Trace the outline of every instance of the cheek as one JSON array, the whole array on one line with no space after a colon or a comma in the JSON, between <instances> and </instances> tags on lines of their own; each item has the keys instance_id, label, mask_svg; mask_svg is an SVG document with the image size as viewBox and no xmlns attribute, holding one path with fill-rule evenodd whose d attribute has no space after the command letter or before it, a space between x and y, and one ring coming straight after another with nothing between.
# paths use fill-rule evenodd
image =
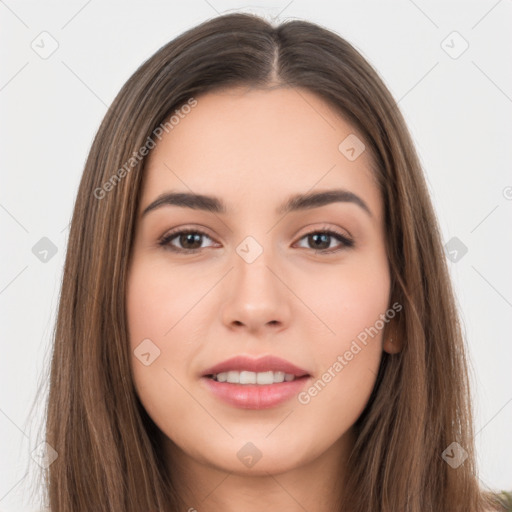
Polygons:
<instances>
[{"instance_id":1,"label":"cheek","mask_svg":"<svg viewBox=\"0 0 512 512\"><path fill-rule=\"evenodd\" d=\"M165 422L165 410L170 411L172 406L176 413L176 406L179 402L176 397L181 396L182 390L178 383L184 381L185 369L190 358L190 339L191 333L185 317L197 299L197 294L174 278L166 277L173 274L164 272L157 266L138 262L129 273L126 300L126 307L134 384L140 399L148 413L156 420L163 414Z\"/></svg>"},{"instance_id":2,"label":"cheek","mask_svg":"<svg viewBox=\"0 0 512 512\"><path fill-rule=\"evenodd\" d=\"M323 310L324 315L335 334L323 335L319 340L315 352L317 372L309 387L305 388L298 398L298 402L304 407L306 420L314 424L316 429L333 442L341 433L345 432L355 423L367 404L375 384L382 355L382 333L380 315L385 313L387 305L387 293L361 287L362 281L353 284L345 280L345 287L332 295L340 305L326 304Z\"/></svg>"},{"instance_id":3,"label":"cheek","mask_svg":"<svg viewBox=\"0 0 512 512\"><path fill-rule=\"evenodd\" d=\"M368 332L386 311L389 305L390 280L386 264L386 260L373 258L372 261L364 260L346 267L341 267L335 272L330 271L316 276L314 282L314 286L305 286L304 294L307 288L308 304L319 319L325 342L318 345L318 349L325 350L330 352L334 349L341 350L353 339L359 336L364 339L365 335L374 340L381 339L383 327L382 322L378 322L378 333L371 329L371 337ZM379 345L377 340L374 344Z\"/></svg>"},{"instance_id":4,"label":"cheek","mask_svg":"<svg viewBox=\"0 0 512 512\"><path fill-rule=\"evenodd\" d=\"M315 279L316 286L308 296L308 300L322 321L315 349L315 356L317 360L317 372L312 386L305 391L300 402L311 407L319 417L327 421L327 415L339 421L327 422L332 425L340 425L347 421L353 423L364 408L373 389L382 355L382 344L383 332L391 316L386 315L389 305L390 281L386 259L374 256L341 269L333 279L333 274L322 276L320 280Z\"/></svg>"},{"instance_id":5,"label":"cheek","mask_svg":"<svg viewBox=\"0 0 512 512\"><path fill-rule=\"evenodd\" d=\"M174 338L181 327L180 323L198 300L198 290L191 286L190 281L186 276L180 277L180 273L169 270L160 265L150 264L142 260L133 266L129 274L126 301L128 323L132 348L144 338L151 338L159 341L163 349Z\"/></svg>"}]
</instances>

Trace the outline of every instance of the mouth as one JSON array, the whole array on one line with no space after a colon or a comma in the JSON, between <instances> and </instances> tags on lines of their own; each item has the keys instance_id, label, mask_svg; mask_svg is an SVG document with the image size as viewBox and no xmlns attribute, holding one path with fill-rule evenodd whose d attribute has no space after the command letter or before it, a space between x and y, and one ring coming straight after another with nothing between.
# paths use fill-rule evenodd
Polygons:
<instances>
[{"instance_id":1,"label":"mouth","mask_svg":"<svg viewBox=\"0 0 512 512\"><path fill-rule=\"evenodd\" d=\"M263 356L256 359L245 355L240 355L231 358L205 370L201 376L210 378L219 382L226 382L234 384L252 384L267 385L276 383L289 382L302 377L310 375L307 371L282 358L270 355Z\"/></svg>"},{"instance_id":2,"label":"mouth","mask_svg":"<svg viewBox=\"0 0 512 512\"><path fill-rule=\"evenodd\" d=\"M231 370L233 371L222 372L215 374L204 375L206 377L218 382L225 383L247 385L270 385L285 382L291 382L298 379L303 379L309 377L309 374L299 376L281 371L251 372L253 371L241 371Z\"/></svg>"},{"instance_id":3,"label":"mouth","mask_svg":"<svg viewBox=\"0 0 512 512\"><path fill-rule=\"evenodd\" d=\"M276 407L288 401L298 394L311 377L310 373L283 359L270 355L255 359L245 356L236 356L212 367L202 373L201 380L205 385L206 389L219 399L232 406L245 409L266 409Z\"/></svg>"}]
</instances>

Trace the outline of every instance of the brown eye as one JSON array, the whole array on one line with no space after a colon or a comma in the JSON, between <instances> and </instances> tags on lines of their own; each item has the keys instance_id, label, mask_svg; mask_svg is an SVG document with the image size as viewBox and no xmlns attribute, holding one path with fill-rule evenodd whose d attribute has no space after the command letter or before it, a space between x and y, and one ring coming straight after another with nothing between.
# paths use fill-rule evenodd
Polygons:
<instances>
[{"instance_id":1,"label":"brown eye","mask_svg":"<svg viewBox=\"0 0 512 512\"><path fill-rule=\"evenodd\" d=\"M354 241L343 235L342 234L332 230L320 230L311 232L303 236L301 239L307 239L308 248L312 248L316 251L329 253L336 252L344 247L349 248L354 246ZM333 239L337 240L341 246L333 250L331 247L331 243Z\"/></svg>"},{"instance_id":2,"label":"brown eye","mask_svg":"<svg viewBox=\"0 0 512 512\"><path fill-rule=\"evenodd\" d=\"M180 230L182 231L172 232L166 235L160 240L159 245L163 246L168 249L177 252L196 252L202 249L202 239L205 237L211 239L206 233L196 230ZM178 248L173 241L176 240L179 245Z\"/></svg>"}]
</instances>

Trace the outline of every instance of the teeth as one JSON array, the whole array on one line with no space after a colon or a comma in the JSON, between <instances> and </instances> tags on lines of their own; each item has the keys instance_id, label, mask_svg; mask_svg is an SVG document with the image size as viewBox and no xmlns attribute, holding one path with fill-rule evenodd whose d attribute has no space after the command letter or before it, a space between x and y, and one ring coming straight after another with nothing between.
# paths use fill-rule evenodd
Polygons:
<instances>
[{"instance_id":1,"label":"teeth","mask_svg":"<svg viewBox=\"0 0 512 512\"><path fill-rule=\"evenodd\" d=\"M288 374L279 371L275 372L271 371L264 372L238 371L228 371L213 375L213 379L219 382L225 382L237 384L249 384L268 385L276 383L280 383L284 381L289 382L294 380L295 376L292 374Z\"/></svg>"}]
</instances>

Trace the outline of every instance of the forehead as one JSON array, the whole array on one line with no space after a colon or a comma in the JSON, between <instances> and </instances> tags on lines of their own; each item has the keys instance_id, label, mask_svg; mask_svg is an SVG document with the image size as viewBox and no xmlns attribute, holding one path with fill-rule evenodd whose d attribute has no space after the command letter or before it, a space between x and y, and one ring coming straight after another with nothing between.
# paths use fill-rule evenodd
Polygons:
<instances>
[{"instance_id":1,"label":"forehead","mask_svg":"<svg viewBox=\"0 0 512 512\"><path fill-rule=\"evenodd\" d=\"M271 90L236 88L204 94L196 97L197 105L174 119L180 119L162 138L148 156L141 202L142 207L159 194L167 190L212 194L223 197L228 206L244 208L262 207L262 202L281 203L283 197L298 193L330 188L344 188L363 197L377 216L380 210L380 199L373 175L370 155L365 150L354 160L346 157L343 141L361 139L354 128L317 95L304 89L280 88Z\"/></svg>"}]
</instances>

